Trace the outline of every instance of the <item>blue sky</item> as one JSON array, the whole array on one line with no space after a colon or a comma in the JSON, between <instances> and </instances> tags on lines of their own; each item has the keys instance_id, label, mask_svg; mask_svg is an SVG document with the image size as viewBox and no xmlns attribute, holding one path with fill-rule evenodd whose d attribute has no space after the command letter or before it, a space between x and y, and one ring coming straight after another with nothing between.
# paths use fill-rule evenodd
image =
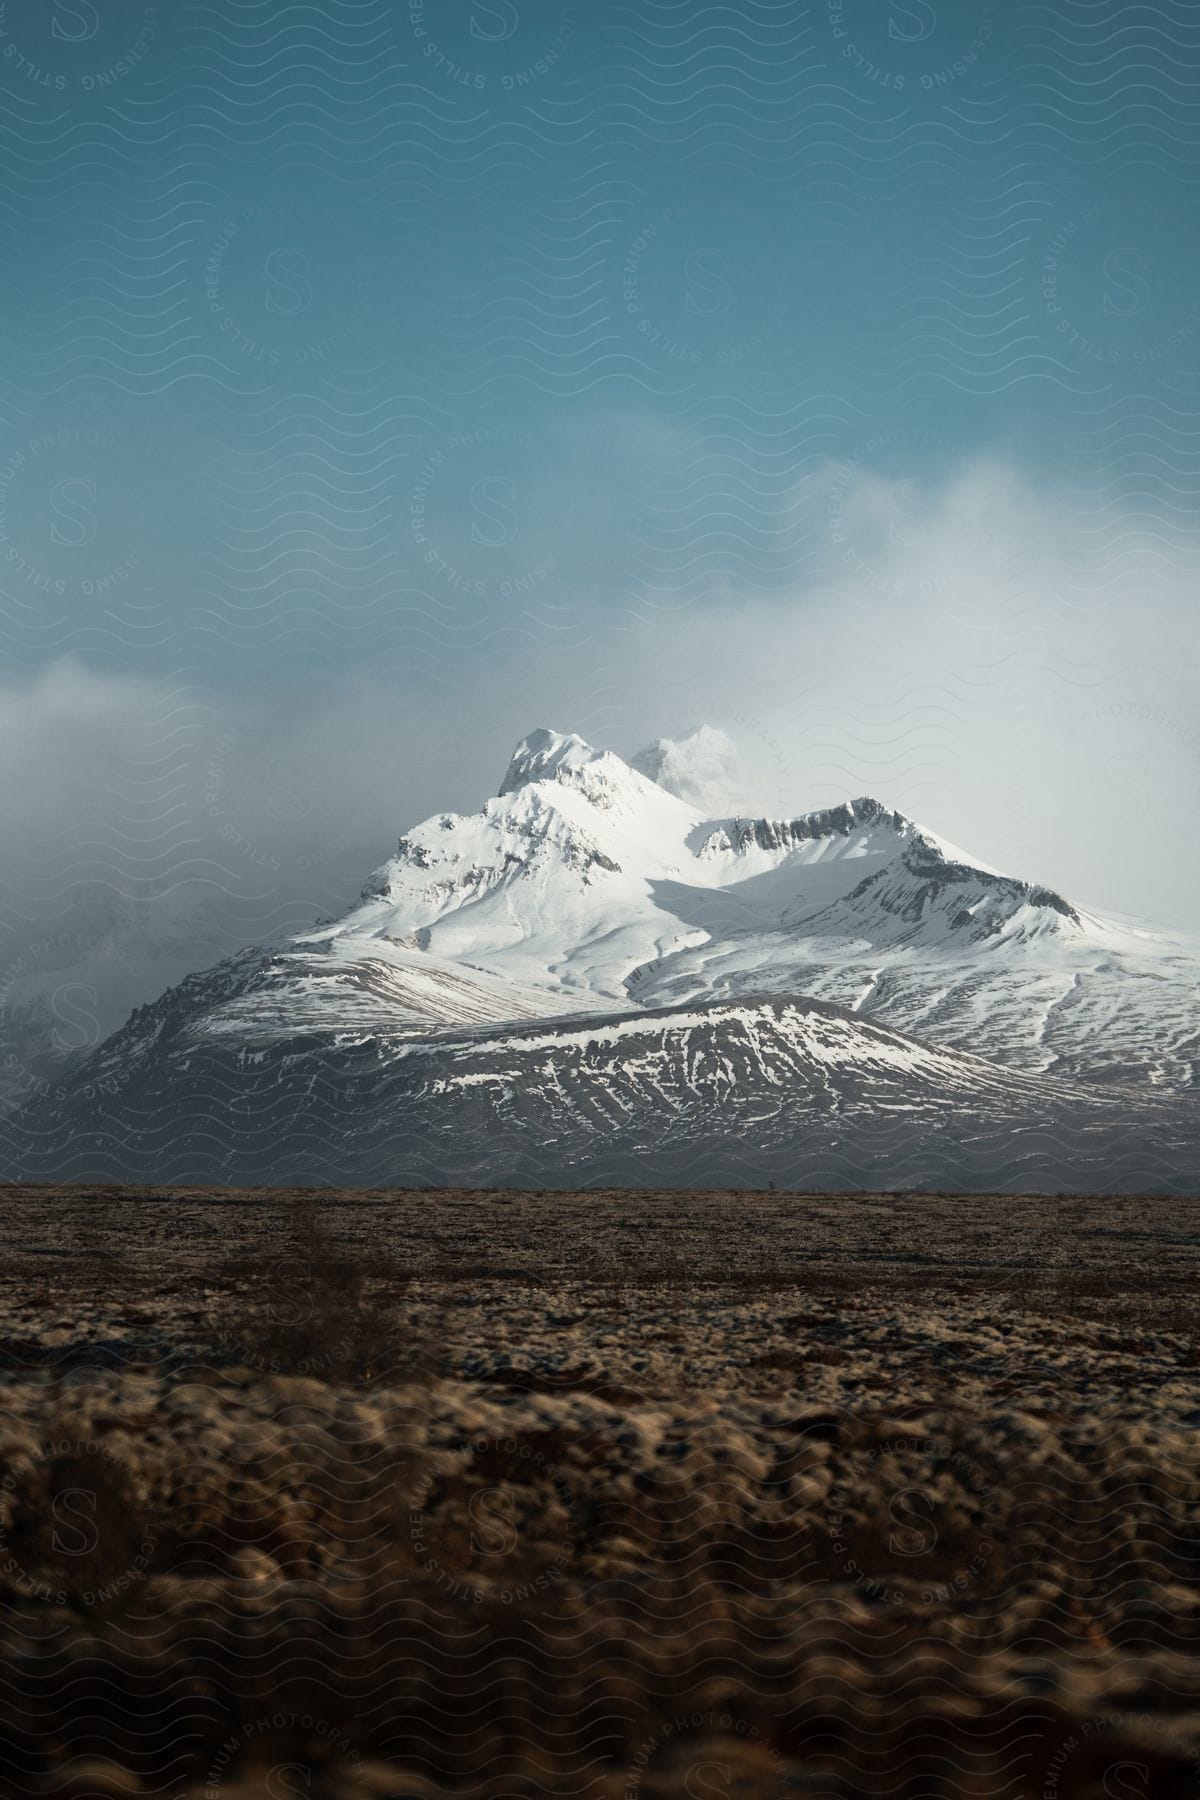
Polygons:
<instances>
[{"instance_id":1,"label":"blue sky","mask_svg":"<svg viewBox=\"0 0 1200 1800\"><path fill-rule=\"evenodd\" d=\"M513 736L546 721L624 748L709 718L745 738L775 807L798 810L869 786L996 859L1124 909L1189 917L1195 868L1113 857L1104 833L1114 805L1166 828L1165 794L1200 814L1194 666L1195 486L1200 460L1200 234L1193 180L1200 133L1200 18L1190 6L899 0L584 7L575 0L128 3L0 5L6 279L0 298L0 675L28 743L51 746L5 826L22 847L7 920L15 942L74 872L141 908L200 892L221 949L340 901L420 810L475 803L498 779ZM213 785L253 796L235 849L214 834ZM1052 759L1070 797L1071 838L1043 772ZM90 793L88 855L77 854L79 793Z\"/></svg>"},{"instance_id":2,"label":"blue sky","mask_svg":"<svg viewBox=\"0 0 1200 1800\"><path fill-rule=\"evenodd\" d=\"M182 653L222 680L277 681L334 663L418 655L430 632L445 646L516 629L512 599L621 609L647 599L704 606L751 585L792 595L814 548L794 490L827 458L928 482L983 449L1090 494L1141 473L1151 495L1171 495L1157 450L1200 399L1200 261L1193 185L1199 21L1186 9L902 4L580 7L568 0L402 4L149 6L54 0L41 9L5 8L0 73L9 102L7 226L15 274L3 303L5 466L26 450L2 497L12 660L35 665L65 643L128 667L175 668ZM34 456L28 442L65 431L68 440Z\"/></svg>"}]
</instances>

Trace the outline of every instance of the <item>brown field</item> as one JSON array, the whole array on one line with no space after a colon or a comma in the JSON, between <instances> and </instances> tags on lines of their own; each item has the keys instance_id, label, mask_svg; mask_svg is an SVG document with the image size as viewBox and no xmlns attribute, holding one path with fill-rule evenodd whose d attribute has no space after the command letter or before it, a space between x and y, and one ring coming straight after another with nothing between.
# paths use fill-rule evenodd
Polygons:
<instances>
[{"instance_id":1,"label":"brown field","mask_svg":"<svg viewBox=\"0 0 1200 1800\"><path fill-rule=\"evenodd\" d=\"M6 1188L0 1208L0 1794L210 1800L384 1800L384 1796L776 1797L960 1797L1200 1796L1200 1221L1194 1201L760 1194L287 1193Z\"/></svg>"}]
</instances>

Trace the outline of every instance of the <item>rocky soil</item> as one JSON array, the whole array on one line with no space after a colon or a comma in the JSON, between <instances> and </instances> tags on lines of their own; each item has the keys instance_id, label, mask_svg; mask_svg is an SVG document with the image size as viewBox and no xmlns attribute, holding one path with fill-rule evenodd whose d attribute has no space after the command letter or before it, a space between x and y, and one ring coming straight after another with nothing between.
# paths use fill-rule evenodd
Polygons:
<instances>
[{"instance_id":1,"label":"rocky soil","mask_svg":"<svg viewBox=\"0 0 1200 1800\"><path fill-rule=\"evenodd\" d=\"M1200 1795L1200 1222L1188 1201L758 1194L265 1194L77 1188L5 1190L0 1227L0 1793L169 1796L174 1800L373 1800L377 1796L918 1796Z\"/></svg>"}]
</instances>

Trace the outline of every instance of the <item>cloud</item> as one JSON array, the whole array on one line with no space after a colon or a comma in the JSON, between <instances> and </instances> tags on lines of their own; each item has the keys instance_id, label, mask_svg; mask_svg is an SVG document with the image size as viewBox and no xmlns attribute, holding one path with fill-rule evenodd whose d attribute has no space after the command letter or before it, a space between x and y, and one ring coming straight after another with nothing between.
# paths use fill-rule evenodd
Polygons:
<instances>
[{"instance_id":1,"label":"cloud","mask_svg":"<svg viewBox=\"0 0 1200 1800\"><path fill-rule=\"evenodd\" d=\"M632 758L632 766L670 792L710 817L723 817L739 812L749 805L738 747L724 730L704 724L676 739L659 737Z\"/></svg>"}]
</instances>

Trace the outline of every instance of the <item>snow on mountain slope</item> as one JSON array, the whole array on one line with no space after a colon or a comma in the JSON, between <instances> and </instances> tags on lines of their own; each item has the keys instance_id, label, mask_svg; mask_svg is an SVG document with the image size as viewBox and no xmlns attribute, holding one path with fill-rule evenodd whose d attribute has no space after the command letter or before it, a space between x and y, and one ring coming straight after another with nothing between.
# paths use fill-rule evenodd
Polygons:
<instances>
[{"instance_id":1,"label":"snow on mountain slope","mask_svg":"<svg viewBox=\"0 0 1200 1800\"><path fill-rule=\"evenodd\" d=\"M701 940L703 933L653 903L652 883L683 879L692 859L686 841L699 816L608 752L596 752L578 739L540 730L522 742L513 758L499 796L474 816L440 815L401 837L396 855L370 878L361 906L335 929L359 937L387 935L442 957L462 961L547 990L582 990L600 1002L627 1003L624 980L641 962Z\"/></svg>"},{"instance_id":2,"label":"snow on mountain slope","mask_svg":"<svg viewBox=\"0 0 1200 1800\"><path fill-rule=\"evenodd\" d=\"M395 856L370 878L361 905L333 927L333 939L384 937L543 988L568 988L619 1005L650 979L646 965L669 966L684 953L726 944L743 953L750 938L850 937L890 943L979 942L1007 929L1028 935L1080 927L1074 910L1049 891L998 876L980 865L955 862L930 834L870 798L787 821L707 819L608 752L596 752L579 739L541 730L519 745L498 797L473 816L440 815L403 836Z\"/></svg>"},{"instance_id":3,"label":"snow on mountain slope","mask_svg":"<svg viewBox=\"0 0 1200 1800\"><path fill-rule=\"evenodd\" d=\"M294 947L273 952L254 972L252 981L202 1013L196 1028L206 1034L250 1042L336 1025L342 1030L380 1030L402 1037L437 1035L448 1030L552 1016L575 1009L562 996L458 963L384 936L340 932L325 940L302 940Z\"/></svg>"},{"instance_id":4,"label":"snow on mountain slope","mask_svg":"<svg viewBox=\"0 0 1200 1800\"><path fill-rule=\"evenodd\" d=\"M1195 1132L1163 1107L1003 1071L980 1059L930 1046L817 1001L779 997L548 1021L408 1041L358 1029L246 1043L198 1029L185 1012L155 1022L132 1055L128 1046L61 1085L53 1103L6 1133L5 1158L41 1179L114 1178L158 1181L341 1185L657 1185L876 1188L1127 1190L1172 1185L1190 1160Z\"/></svg>"},{"instance_id":5,"label":"snow on mountain slope","mask_svg":"<svg viewBox=\"0 0 1200 1800\"><path fill-rule=\"evenodd\" d=\"M519 744L497 797L475 815L442 814L407 832L347 917L291 941L259 1004L251 992L226 1014L238 1029L334 1021L369 1008L379 1027L410 1031L581 1008L604 1011L764 992L809 993L930 1038L1025 1068L1192 1085L1198 1061L1195 948L1181 940L1091 916L1044 886L1004 876L870 797L788 819L709 819L619 758L572 736L541 730Z\"/></svg>"},{"instance_id":6,"label":"snow on mountain slope","mask_svg":"<svg viewBox=\"0 0 1200 1800\"><path fill-rule=\"evenodd\" d=\"M346 916L188 979L136 1014L36 1111L12 1127L9 1167L74 1168L77 1152L112 1170L169 1152L172 1119L190 1171L223 1169L225 1179L386 1180L402 1166L423 1181L506 1157L545 1179L599 1179L619 1166L651 1180L655 1154L695 1181L698 1158L717 1171L806 1182L833 1157L852 1186L893 1163L933 1179L1005 1185L993 1164L1005 1144L1040 1134L1039 1169L1069 1187L1076 1167L1121 1169L1133 1143L1166 1162L1163 1183L1195 1180L1161 1107L1195 1089L1200 1050L1196 949L1179 938L1091 915L1045 887L998 873L869 797L787 819L710 818L618 757L571 736L539 729L518 745L498 795L474 815L440 814L407 832Z\"/></svg>"}]
</instances>

